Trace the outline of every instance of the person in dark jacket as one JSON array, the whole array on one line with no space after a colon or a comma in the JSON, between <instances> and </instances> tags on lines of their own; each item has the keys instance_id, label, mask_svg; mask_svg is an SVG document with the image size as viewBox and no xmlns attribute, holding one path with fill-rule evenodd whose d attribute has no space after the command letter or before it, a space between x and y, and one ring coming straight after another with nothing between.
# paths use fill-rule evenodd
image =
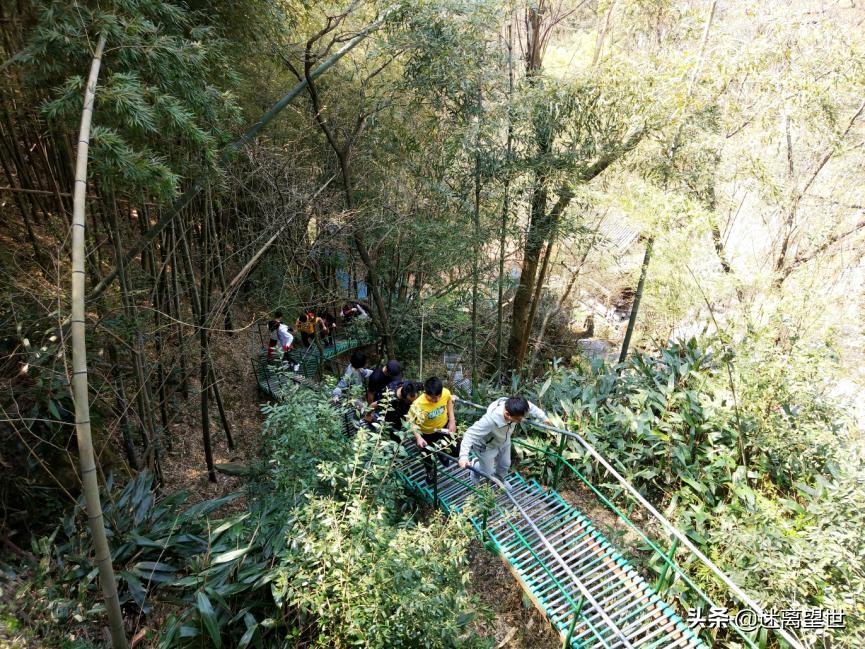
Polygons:
<instances>
[{"instance_id":1,"label":"person in dark jacket","mask_svg":"<svg viewBox=\"0 0 865 649\"><path fill-rule=\"evenodd\" d=\"M397 443L401 442L401 438L398 433L403 430L406 417L412 404L418 396L420 390L415 382L406 380L392 381L388 386L379 404L379 411L386 411L384 419L390 438Z\"/></svg>"},{"instance_id":2,"label":"person in dark jacket","mask_svg":"<svg viewBox=\"0 0 865 649\"><path fill-rule=\"evenodd\" d=\"M337 320L330 312L323 309L318 308L314 311L321 320L324 326L323 339L325 345L335 345L335 335L337 327Z\"/></svg>"},{"instance_id":3,"label":"person in dark jacket","mask_svg":"<svg viewBox=\"0 0 865 649\"><path fill-rule=\"evenodd\" d=\"M352 353L349 365L337 385L332 392L333 399L339 399L345 394L349 394L354 386L363 386L373 371L366 368L366 354L358 350Z\"/></svg>"},{"instance_id":4,"label":"person in dark jacket","mask_svg":"<svg viewBox=\"0 0 865 649\"><path fill-rule=\"evenodd\" d=\"M399 362L392 359L383 366L375 368L369 378L367 384L367 393L366 397L367 403L374 408L379 399L380 400L388 384L402 379L401 372L401 366Z\"/></svg>"}]
</instances>

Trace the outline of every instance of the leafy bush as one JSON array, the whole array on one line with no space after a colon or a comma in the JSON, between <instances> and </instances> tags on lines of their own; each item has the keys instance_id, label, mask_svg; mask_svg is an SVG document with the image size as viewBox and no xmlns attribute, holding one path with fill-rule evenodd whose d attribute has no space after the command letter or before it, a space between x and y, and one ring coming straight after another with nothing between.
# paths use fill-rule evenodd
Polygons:
<instances>
[{"instance_id":1,"label":"leafy bush","mask_svg":"<svg viewBox=\"0 0 865 649\"><path fill-rule=\"evenodd\" d=\"M826 395L831 384L825 378L832 375L838 355L827 345L809 346L795 342L784 350L768 337L755 335L748 338L740 345L735 363L742 407L746 413L750 429L752 453L763 472L781 489L791 494L798 481L809 484L819 475L837 477L850 423L841 406Z\"/></svg>"},{"instance_id":2,"label":"leafy bush","mask_svg":"<svg viewBox=\"0 0 865 649\"><path fill-rule=\"evenodd\" d=\"M276 569L284 554L286 538L292 527L292 518L276 500L254 505L250 511L222 520L212 522L208 537L208 552L198 555L187 566L188 575L170 584L175 600L185 604L183 610L168 617L159 640L159 647L199 647L203 645L218 647L276 646L291 629L271 591L271 585L277 574Z\"/></svg>"},{"instance_id":3,"label":"leafy bush","mask_svg":"<svg viewBox=\"0 0 865 649\"><path fill-rule=\"evenodd\" d=\"M377 431L363 430L350 439L343 437L339 414L322 394L303 390L279 404L266 406L266 451L270 461L261 483L252 487L251 511L215 525L210 537L210 550L190 566L190 575L172 584L188 606L170 618L160 640L161 647L200 646L204 639L214 646L282 646L285 641L324 647L368 646L375 647L437 647L470 646L476 642L466 631L475 603L466 593L466 549L470 537L464 521L435 518L428 524L421 524L403 511L400 485L393 471L399 447Z\"/></svg>"},{"instance_id":4,"label":"leafy bush","mask_svg":"<svg viewBox=\"0 0 865 649\"><path fill-rule=\"evenodd\" d=\"M312 646L329 647L367 646L372 647L439 647L470 646L465 627L474 616L471 612L473 603L463 590L468 580L466 556L469 534L459 523L436 516L427 525L391 525L384 522L391 514L371 502L350 504L329 497L310 500L300 513L274 587L276 597L297 610L298 618L314 621L316 630L310 637Z\"/></svg>"},{"instance_id":5,"label":"leafy bush","mask_svg":"<svg viewBox=\"0 0 865 649\"><path fill-rule=\"evenodd\" d=\"M282 402L275 405L263 405L262 410L267 417L263 429L270 479L265 486L266 490L273 489L282 497L292 501L309 489L317 486L317 467L320 462L332 460L343 456L347 453L350 443L343 435L340 416L326 400L308 390L295 386Z\"/></svg>"},{"instance_id":6,"label":"leafy bush","mask_svg":"<svg viewBox=\"0 0 865 649\"><path fill-rule=\"evenodd\" d=\"M818 488L802 494L803 506L792 500L774 501L759 496L754 507L746 511L739 507L717 513L708 536L708 544L716 549L717 561L733 574L734 579L768 608L809 608L816 607L845 611L846 629L832 631L832 647L855 649L865 645L865 565L861 559L865 554L865 538L861 532L865 527L865 472L857 477L852 475L831 483L822 483ZM807 633L812 641L819 637L819 632L813 630Z\"/></svg>"},{"instance_id":7,"label":"leafy bush","mask_svg":"<svg viewBox=\"0 0 865 649\"><path fill-rule=\"evenodd\" d=\"M463 520L436 518L422 525L402 511L401 487L393 470L402 450L379 431L361 430L348 440L334 427L339 415L322 396L304 393L304 399L280 404L271 409L267 427L275 433L270 442L276 459L273 479L277 485L306 485L306 502L296 510L286 552L281 561L273 595L294 611L300 627L312 625L317 631L306 633L313 646L429 647L468 646L472 639L464 637L474 604L465 592L466 549L470 536ZM309 466L308 457L315 452L320 458L315 475L298 476L298 467ZM323 419L326 424L316 440L309 435L311 419ZM291 448L292 466L284 465L279 458ZM292 477L286 484L284 470Z\"/></svg>"},{"instance_id":8,"label":"leafy bush","mask_svg":"<svg viewBox=\"0 0 865 649\"><path fill-rule=\"evenodd\" d=\"M235 495L200 503L183 510L182 506L188 494L179 491L157 501L153 491L154 476L143 471L116 493L112 493L114 481L109 477L102 495L104 520L111 545L121 604L128 613L149 613L152 609L149 594L158 586L174 582L194 557L208 551L210 546L206 516L237 496ZM54 627L92 622L103 613L98 582L98 572L94 565L91 539L86 523L86 511L82 497L73 511L50 536L34 540L32 549L38 561L15 595L29 626L41 633L51 635Z\"/></svg>"}]
</instances>

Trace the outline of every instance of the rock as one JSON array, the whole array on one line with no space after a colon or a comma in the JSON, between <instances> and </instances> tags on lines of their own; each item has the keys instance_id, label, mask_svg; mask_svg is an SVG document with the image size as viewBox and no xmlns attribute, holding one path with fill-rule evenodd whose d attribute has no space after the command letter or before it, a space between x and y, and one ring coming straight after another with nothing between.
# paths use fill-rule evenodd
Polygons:
<instances>
[{"instance_id":1,"label":"rock","mask_svg":"<svg viewBox=\"0 0 865 649\"><path fill-rule=\"evenodd\" d=\"M226 475L237 476L244 476L250 474L250 468L246 465L235 462L230 462L228 463L218 463L214 464L215 470Z\"/></svg>"}]
</instances>

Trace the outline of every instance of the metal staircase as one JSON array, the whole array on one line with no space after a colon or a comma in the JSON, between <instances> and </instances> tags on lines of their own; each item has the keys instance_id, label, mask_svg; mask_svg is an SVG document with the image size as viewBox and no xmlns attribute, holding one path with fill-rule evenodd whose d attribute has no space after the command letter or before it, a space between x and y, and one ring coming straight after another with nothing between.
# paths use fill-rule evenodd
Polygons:
<instances>
[{"instance_id":1,"label":"metal staircase","mask_svg":"<svg viewBox=\"0 0 865 649\"><path fill-rule=\"evenodd\" d=\"M296 383L298 375L312 382L318 377L324 363L355 350L372 344L372 339L351 338L344 340L337 340L331 345L325 346L323 355L314 345L306 349L291 350L287 361L268 357L268 349L263 346L251 360L253 372L260 392L269 399L278 399L285 385L292 381ZM274 353L277 357L282 354Z\"/></svg>"},{"instance_id":2,"label":"metal staircase","mask_svg":"<svg viewBox=\"0 0 865 649\"><path fill-rule=\"evenodd\" d=\"M473 525L489 547L497 552L536 606L562 635L564 646L584 648L618 647L707 647L593 525L585 516L569 504L554 490L545 488L535 480L526 480L518 473L511 473L507 479L511 495L498 488L494 493L473 486L469 469L460 469L452 464L446 468L435 463L433 484L428 484L420 453L412 440L404 444L406 454L397 471L407 487L446 512L467 513Z\"/></svg>"}]
</instances>

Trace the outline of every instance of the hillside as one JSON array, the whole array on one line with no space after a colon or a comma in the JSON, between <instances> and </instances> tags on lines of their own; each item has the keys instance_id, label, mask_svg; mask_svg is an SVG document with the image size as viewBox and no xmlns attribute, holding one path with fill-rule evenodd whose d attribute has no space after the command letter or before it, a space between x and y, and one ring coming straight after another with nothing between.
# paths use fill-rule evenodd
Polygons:
<instances>
[{"instance_id":1,"label":"hillside","mask_svg":"<svg viewBox=\"0 0 865 649\"><path fill-rule=\"evenodd\" d=\"M865 645L865 400L865 193L862 175L865 134L865 9L856 2L657 0L347 2L152 0L21 0L0 6L0 291L0 645L43 647L736 647L853 648Z\"/></svg>"}]
</instances>

